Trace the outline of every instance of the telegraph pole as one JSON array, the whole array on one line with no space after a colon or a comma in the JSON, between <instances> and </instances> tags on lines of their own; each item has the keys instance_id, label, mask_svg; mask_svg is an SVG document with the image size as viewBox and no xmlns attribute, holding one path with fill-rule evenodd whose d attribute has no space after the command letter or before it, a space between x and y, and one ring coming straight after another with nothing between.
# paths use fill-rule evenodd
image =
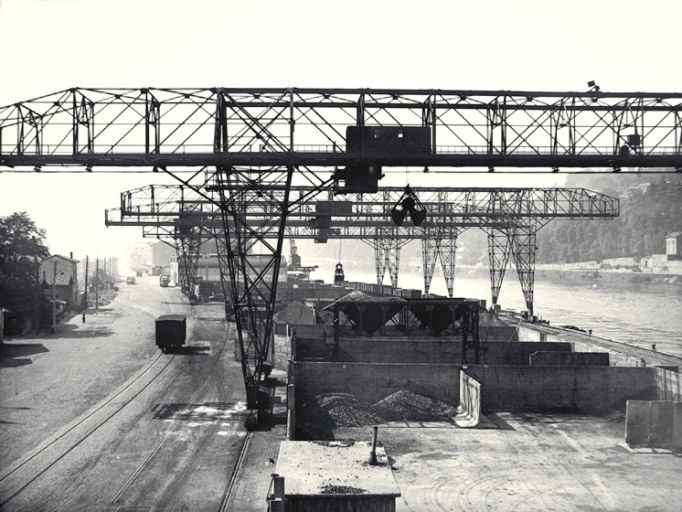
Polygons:
<instances>
[{"instance_id":1,"label":"telegraph pole","mask_svg":"<svg viewBox=\"0 0 682 512\"><path fill-rule=\"evenodd\" d=\"M83 301L84 303L84 309L88 309L88 278L89 266L88 255L86 255L85 270L85 289Z\"/></svg>"},{"instance_id":2,"label":"telegraph pole","mask_svg":"<svg viewBox=\"0 0 682 512\"><path fill-rule=\"evenodd\" d=\"M56 286L57 266L57 262L56 257L53 263L53 272L52 295L52 333L56 332L57 317L56 304Z\"/></svg>"},{"instance_id":3,"label":"telegraph pole","mask_svg":"<svg viewBox=\"0 0 682 512\"><path fill-rule=\"evenodd\" d=\"M99 294L99 259L100 258L96 257L96 262L95 283L95 296L96 300L95 309L98 310Z\"/></svg>"}]
</instances>

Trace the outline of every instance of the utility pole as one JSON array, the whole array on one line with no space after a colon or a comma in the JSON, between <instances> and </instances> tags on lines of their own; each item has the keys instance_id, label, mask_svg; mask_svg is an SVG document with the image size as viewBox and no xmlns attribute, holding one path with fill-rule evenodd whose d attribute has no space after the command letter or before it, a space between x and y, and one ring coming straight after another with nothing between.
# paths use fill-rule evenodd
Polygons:
<instances>
[{"instance_id":1,"label":"utility pole","mask_svg":"<svg viewBox=\"0 0 682 512\"><path fill-rule=\"evenodd\" d=\"M53 272L52 295L52 333L56 332L57 317L56 304L56 288L57 266L57 259L55 258L53 265Z\"/></svg>"},{"instance_id":2,"label":"utility pole","mask_svg":"<svg viewBox=\"0 0 682 512\"><path fill-rule=\"evenodd\" d=\"M88 280L89 264L88 257L86 254L85 271L85 289L83 301L83 305L84 309L88 309Z\"/></svg>"},{"instance_id":3,"label":"utility pole","mask_svg":"<svg viewBox=\"0 0 682 512\"><path fill-rule=\"evenodd\" d=\"M96 257L96 262L95 283L95 296L96 300L95 309L98 310L99 294L99 259L100 258Z\"/></svg>"}]
</instances>

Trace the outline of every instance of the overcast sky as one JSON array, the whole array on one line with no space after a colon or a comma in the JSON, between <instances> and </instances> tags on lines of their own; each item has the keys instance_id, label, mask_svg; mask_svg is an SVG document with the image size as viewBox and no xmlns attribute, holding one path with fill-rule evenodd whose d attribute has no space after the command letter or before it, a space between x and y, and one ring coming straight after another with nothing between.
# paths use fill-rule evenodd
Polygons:
<instances>
[{"instance_id":1,"label":"overcast sky","mask_svg":"<svg viewBox=\"0 0 682 512\"><path fill-rule=\"evenodd\" d=\"M587 80L596 80L604 91L682 91L680 27L682 1L461 1L261 1L194 1L0 0L0 106L70 87L221 86L452 88L561 90L585 90ZM163 181L163 175L97 175L0 174L0 216L25 209L46 232L52 253L110 254L139 237L133 228L104 228L104 208L117 206L119 191ZM555 177L481 176L462 178L452 175L434 177L440 185L483 185L549 186L557 183Z\"/></svg>"}]
</instances>

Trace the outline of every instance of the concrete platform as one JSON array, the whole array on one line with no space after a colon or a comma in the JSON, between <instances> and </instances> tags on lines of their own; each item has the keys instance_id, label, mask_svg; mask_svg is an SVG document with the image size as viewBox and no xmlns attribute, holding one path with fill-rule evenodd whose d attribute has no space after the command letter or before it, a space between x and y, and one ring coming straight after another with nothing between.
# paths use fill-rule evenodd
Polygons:
<instances>
[{"instance_id":1,"label":"concrete platform","mask_svg":"<svg viewBox=\"0 0 682 512\"><path fill-rule=\"evenodd\" d=\"M303 510L300 504L303 501L319 506L329 500L335 501L332 508L346 511L354 500L360 500L367 505L349 509L354 510L387 510L385 503L395 502L400 493L385 451L382 447L377 447L377 465L369 465L370 443L359 441L286 441L281 443L277 462L276 473L284 478L285 495L289 509ZM330 510L329 506L325 505L325 510Z\"/></svg>"},{"instance_id":2,"label":"concrete platform","mask_svg":"<svg viewBox=\"0 0 682 512\"><path fill-rule=\"evenodd\" d=\"M630 453L621 446L625 429L623 416L600 417L563 414L527 414L497 413L488 417L498 425L498 429L379 428L379 439L390 454L395 476L402 494L395 510L406 512L518 510L523 511L664 511L679 512L682 508L682 487L679 482L682 471L682 458L660 453ZM367 439L372 427L335 429L335 439Z\"/></svg>"}]
</instances>

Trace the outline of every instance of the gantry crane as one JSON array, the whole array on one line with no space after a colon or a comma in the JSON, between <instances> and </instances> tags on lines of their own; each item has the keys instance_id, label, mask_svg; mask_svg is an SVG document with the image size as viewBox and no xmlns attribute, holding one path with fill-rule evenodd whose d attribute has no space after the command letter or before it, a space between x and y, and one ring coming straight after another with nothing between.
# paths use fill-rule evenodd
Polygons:
<instances>
[{"instance_id":1,"label":"gantry crane","mask_svg":"<svg viewBox=\"0 0 682 512\"><path fill-rule=\"evenodd\" d=\"M496 305L509 257L513 256L529 312L532 317L536 232L551 219L612 218L619 214L619 200L606 195L582 189L568 188L466 188L428 187L412 189L429 213L427 221L419 227L408 224L398 227L390 221L390 211L402 193L401 187L384 187L375 194L350 194L335 197L323 189L313 196L311 187L291 187L293 196L306 196L308 200L289 212L285 238L312 238L319 242L331 238L352 238L364 240L375 249L377 276L383 275L387 265L393 286L398 286L399 248L413 238L422 241L424 290L428 294L436 260L440 258L449 295L453 294L456 243L459 233L471 227L482 228L488 233L492 300ZM207 237L213 237L213 229L207 229L219 216L217 206L182 187L169 185L151 186L121 192L120 209L105 211L105 224L109 226L136 226L172 229L149 231L150 236L180 238L183 233L200 233L202 226ZM268 217L268 202L253 202L245 211L250 223L256 225ZM272 195L281 193L273 190Z\"/></svg>"},{"instance_id":2,"label":"gantry crane","mask_svg":"<svg viewBox=\"0 0 682 512\"><path fill-rule=\"evenodd\" d=\"M411 166L436 174L450 167L476 167L492 172L518 168L557 172L562 168L596 167L595 171L666 167L673 171L682 170L682 93L614 93L602 91L572 92L397 89L219 88L73 88L0 108L0 167L41 170L50 166L77 166L89 172L101 167L161 169L218 206L221 227L214 232L225 240L224 268L229 273L239 342L246 337L264 354L272 333L272 319L282 247L288 217L306 198L290 196L292 185L309 185L314 191L333 185L335 193L376 193L381 176L395 167ZM488 232L492 239L491 260L504 260L510 255L530 269L534 261L534 239L538 221L530 217L510 232ZM262 370L243 366L249 406L254 407ZM270 217L254 225L244 214L252 203L267 202ZM248 249L256 244L268 260L253 273ZM189 168L201 174L210 168L207 180L197 186L178 171ZM532 273L526 274L526 285L532 285Z\"/></svg>"}]
</instances>

